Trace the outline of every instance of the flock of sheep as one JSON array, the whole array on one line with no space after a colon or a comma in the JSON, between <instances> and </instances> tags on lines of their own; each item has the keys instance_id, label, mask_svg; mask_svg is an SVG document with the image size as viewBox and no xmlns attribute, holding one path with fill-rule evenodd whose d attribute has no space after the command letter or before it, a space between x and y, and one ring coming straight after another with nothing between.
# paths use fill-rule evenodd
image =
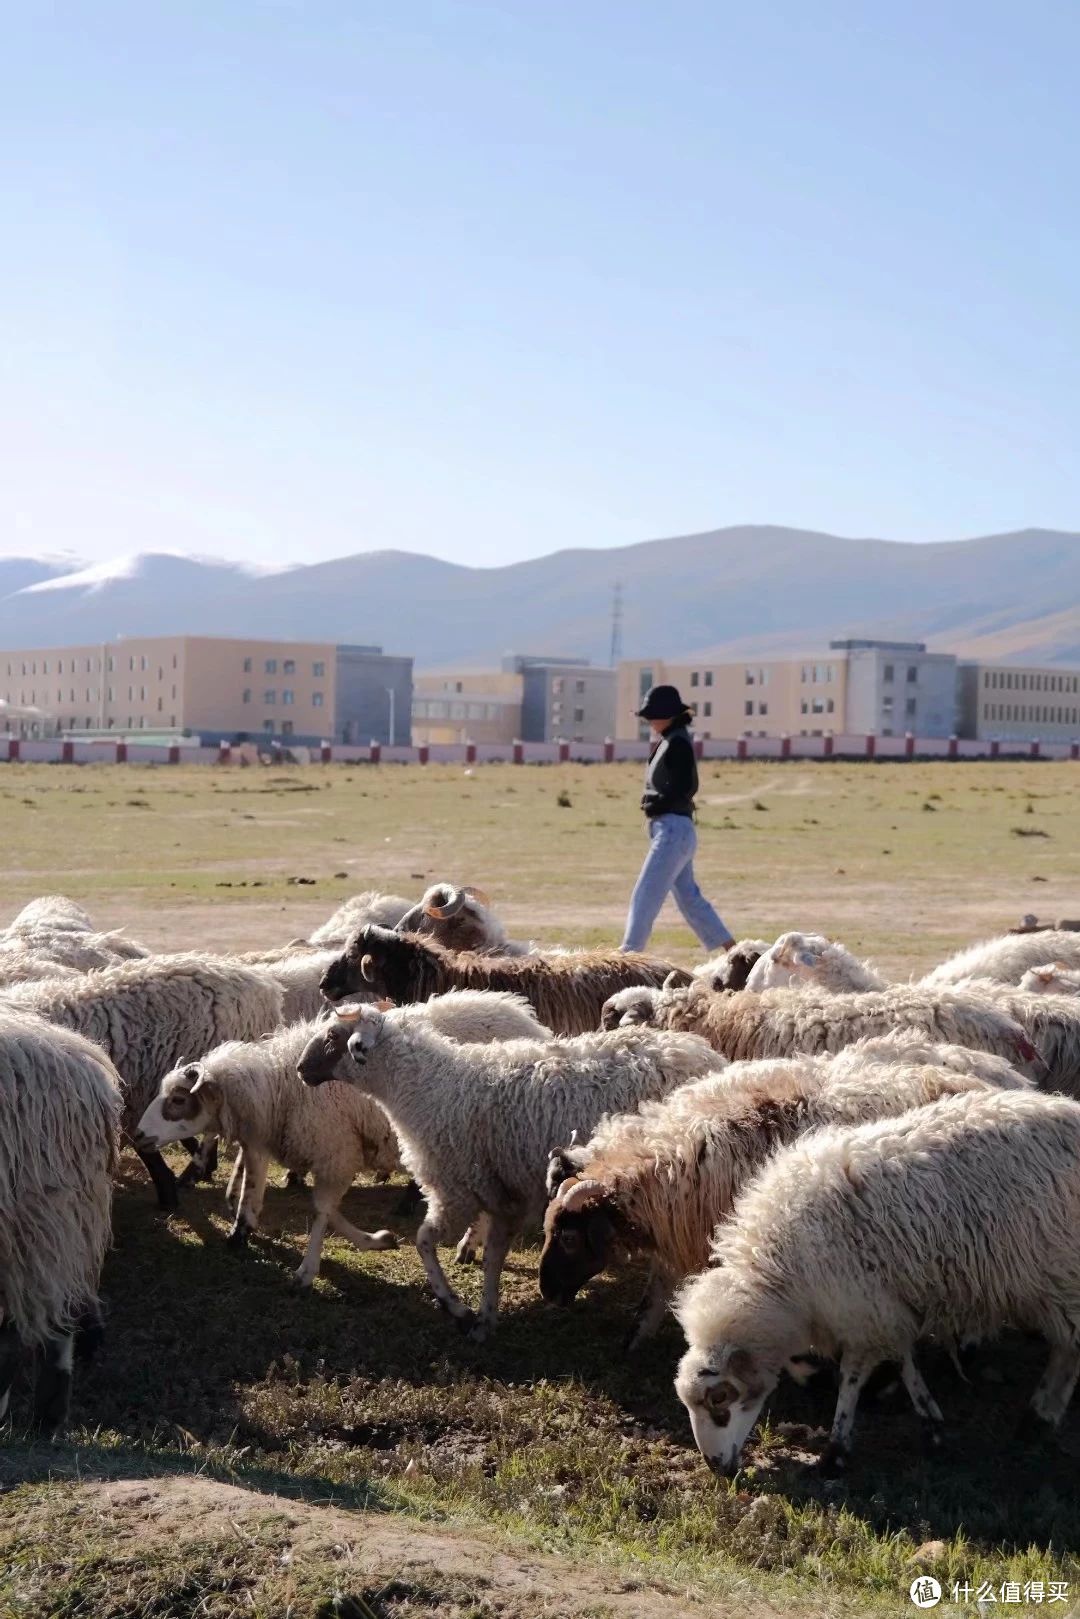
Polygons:
<instances>
[{"instance_id":1,"label":"flock of sheep","mask_svg":"<svg viewBox=\"0 0 1080 1619\"><path fill-rule=\"evenodd\" d=\"M629 1337L632 1345L654 1332L672 1306L689 1342L675 1384L709 1466L732 1473L767 1397L784 1373L802 1381L825 1360L839 1365L839 1394L824 1464L844 1463L860 1391L877 1366L893 1362L932 1444L943 1420L916 1361L921 1345L937 1344L956 1356L1010 1326L1040 1332L1051 1351L1031 1404L1037 1421L1060 1423L1080 1371L1080 934L1053 930L988 941L942 964L918 983L889 984L838 944L808 933L748 942L688 973L652 955L546 949L508 939L481 891L438 884L417 903L369 892L349 900L309 939L241 956L152 954L118 933L98 933L81 907L57 896L34 901L0 935L0 1417L6 1414L19 1357L37 1353L33 1420L50 1433L66 1420L75 1355L101 1338L98 1280L109 1237L112 1187L124 1138L144 1160L163 1209L176 1207L179 1187L161 1148L183 1141L191 1157L179 1183L214 1176L219 1140L238 1148L226 1196L236 1209L229 1242L242 1245L257 1228L270 1163L312 1180L313 1223L296 1282L314 1282L327 1229L368 1250L397 1246L391 1231L362 1232L341 1213L342 1198L360 1172L384 1180L402 1170L426 1206L415 1243L437 1303L477 1339L495 1328L503 1262L523 1227L544 1221L539 1287L546 1300L568 1306L588 1280L636 1255L648 1258L649 1282ZM455 1292L438 1252L455 1243L459 1263L483 1257L483 1303L475 1314Z\"/></svg>"}]
</instances>

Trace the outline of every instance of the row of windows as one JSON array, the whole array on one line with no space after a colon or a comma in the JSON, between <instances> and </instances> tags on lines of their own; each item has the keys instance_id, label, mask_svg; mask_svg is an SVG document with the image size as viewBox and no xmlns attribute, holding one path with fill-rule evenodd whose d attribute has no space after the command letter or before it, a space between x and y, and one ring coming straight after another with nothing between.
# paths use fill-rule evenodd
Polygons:
<instances>
[{"instance_id":1,"label":"row of windows","mask_svg":"<svg viewBox=\"0 0 1080 1619\"><path fill-rule=\"evenodd\" d=\"M711 717L712 713L712 706L711 701L705 701L700 706L696 703L692 702L689 707L696 718L699 714L699 710L702 717Z\"/></svg>"},{"instance_id":2,"label":"row of windows","mask_svg":"<svg viewBox=\"0 0 1080 1619\"><path fill-rule=\"evenodd\" d=\"M830 697L826 699L822 698L805 699L801 700L801 711L802 715L813 714L834 713L834 699Z\"/></svg>"},{"instance_id":3,"label":"row of windows","mask_svg":"<svg viewBox=\"0 0 1080 1619\"><path fill-rule=\"evenodd\" d=\"M457 719L494 720L505 710L503 704L475 701L450 701L439 699L416 699L413 704L413 715L419 719Z\"/></svg>"},{"instance_id":4,"label":"row of windows","mask_svg":"<svg viewBox=\"0 0 1080 1619\"><path fill-rule=\"evenodd\" d=\"M983 718L989 720L1023 721L1047 724L1067 724L1075 726L1080 722L1080 708L1043 705L1023 705L992 703L983 703Z\"/></svg>"},{"instance_id":5,"label":"row of windows","mask_svg":"<svg viewBox=\"0 0 1080 1619\"><path fill-rule=\"evenodd\" d=\"M554 723L558 724L563 719L562 708L560 701L552 704L551 718ZM583 707L575 707L573 710L573 718L575 723L583 723L585 718L585 711Z\"/></svg>"},{"instance_id":6,"label":"row of windows","mask_svg":"<svg viewBox=\"0 0 1080 1619\"><path fill-rule=\"evenodd\" d=\"M983 689L1031 690L1075 693L1080 691L1080 678L1076 675L1041 673L1023 673L1018 671L993 670L983 672Z\"/></svg>"},{"instance_id":7,"label":"row of windows","mask_svg":"<svg viewBox=\"0 0 1080 1619\"><path fill-rule=\"evenodd\" d=\"M905 712L907 717L915 717L917 712L917 699L913 697L908 697L905 703ZM886 716L891 717L893 711L894 703L892 696L887 695L882 698L882 710Z\"/></svg>"},{"instance_id":8,"label":"row of windows","mask_svg":"<svg viewBox=\"0 0 1080 1619\"><path fill-rule=\"evenodd\" d=\"M276 706L278 697L276 689L268 689L263 692L262 701L265 706ZM281 691L281 700L282 706L292 706L295 702L295 692L291 689L286 688ZM321 709L324 705L324 695L320 690L311 694L311 707ZM250 704L253 700L253 694L251 688L244 688L241 701L245 704Z\"/></svg>"},{"instance_id":9,"label":"row of windows","mask_svg":"<svg viewBox=\"0 0 1080 1619\"><path fill-rule=\"evenodd\" d=\"M702 684L706 687L711 687L713 684L713 671L709 670L701 671L691 671L690 682L691 687L697 687Z\"/></svg>"},{"instance_id":10,"label":"row of windows","mask_svg":"<svg viewBox=\"0 0 1080 1619\"><path fill-rule=\"evenodd\" d=\"M73 674L79 672L78 664L83 663L85 673L101 673L101 657L81 659L72 658L68 660L68 673ZM38 660L21 660L19 671L22 677L33 677L39 673ZM52 672L60 677L64 672L64 658L57 658ZM42 658L39 672L44 676L50 673L50 660ZM149 667L148 658L142 655L138 660L139 672L146 672ZM106 660L106 672L114 672L116 666L113 656L108 656ZM128 658L128 672L136 672L136 658L131 654ZM9 661L6 668L7 676L12 677L16 672L14 664ZM159 666L156 677L160 680L164 678L164 666ZM172 658L172 669L178 669L178 660L176 654Z\"/></svg>"},{"instance_id":11,"label":"row of windows","mask_svg":"<svg viewBox=\"0 0 1080 1619\"><path fill-rule=\"evenodd\" d=\"M279 659L272 657L264 660L264 674L277 674L279 666ZM281 660L281 672L286 675L296 674L296 660L289 658ZM317 678L325 678L325 661L314 661L312 665L312 677ZM242 665L243 672L248 673L253 672L254 660L250 657L244 657Z\"/></svg>"},{"instance_id":12,"label":"row of windows","mask_svg":"<svg viewBox=\"0 0 1080 1619\"><path fill-rule=\"evenodd\" d=\"M553 697L562 696L564 692L566 682L564 677L554 677L551 683L551 692ZM584 695L586 688L586 683L584 679L577 679L574 683L574 690L576 695Z\"/></svg>"},{"instance_id":13,"label":"row of windows","mask_svg":"<svg viewBox=\"0 0 1080 1619\"><path fill-rule=\"evenodd\" d=\"M768 703L760 700L757 705L757 713L760 715L768 715ZM744 707L744 712L746 716L751 716L754 712L754 704L753 700L746 700Z\"/></svg>"},{"instance_id":14,"label":"row of windows","mask_svg":"<svg viewBox=\"0 0 1080 1619\"><path fill-rule=\"evenodd\" d=\"M832 683L834 679L834 664L823 665L815 664L813 665L801 666L801 684Z\"/></svg>"},{"instance_id":15,"label":"row of windows","mask_svg":"<svg viewBox=\"0 0 1080 1619\"><path fill-rule=\"evenodd\" d=\"M891 663L885 663L883 667L883 682L887 684L893 683L895 678L895 666ZM907 665L906 670L906 680L908 684L915 684L918 680L918 665Z\"/></svg>"}]
</instances>

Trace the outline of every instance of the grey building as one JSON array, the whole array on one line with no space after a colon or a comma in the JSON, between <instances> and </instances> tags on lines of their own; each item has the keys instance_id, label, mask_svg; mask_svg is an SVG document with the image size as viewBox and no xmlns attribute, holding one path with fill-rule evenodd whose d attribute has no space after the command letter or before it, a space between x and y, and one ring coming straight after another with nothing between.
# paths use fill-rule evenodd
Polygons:
<instances>
[{"instance_id":1,"label":"grey building","mask_svg":"<svg viewBox=\"0 0 1080 1619\"><path fill-rule=\"evenodd\" d=\"M873 733L883 736L902 735L910 731L922 737L947 737L957 732L957 659L953 654L927 652L925 643L853 639L830 641L830 650L845 653L847 662L846 728L852 733Z\"/></svg>"},{"instance_id":2,"label":"grey building","mask_svg":"<svg viewBox=\"0 0 1080 1619\"><path fill-rule=\"evenodd\" d=\"M522 676L522 741L546 742L561 740L600 742L614 735L616 671L612 669L593 666L585 659L516 655L502 660L502 671Z\"/></svg>"},{"instance_id":3,"label":"grey building","mask_svg":"<svg viewBox=\"0 0 1080 1619\"><path fill-rule=\"evenodd\" d=\"M339 645L335 649L335 691L334 740L342 744L363 745L371 741L408 746L411 740L411 721L413 690L413 661L411 657L386 655L379 646Z\"/></svg>"}]
</instances>

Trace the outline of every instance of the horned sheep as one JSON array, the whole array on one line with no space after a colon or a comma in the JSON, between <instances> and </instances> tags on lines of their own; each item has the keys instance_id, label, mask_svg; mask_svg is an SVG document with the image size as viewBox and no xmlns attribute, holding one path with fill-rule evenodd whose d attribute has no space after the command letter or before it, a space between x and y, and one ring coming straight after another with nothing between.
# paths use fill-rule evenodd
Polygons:
<instances>
[{"instance_id":1,"label":"horned sheep","mask_svg":"<svg viewBox=\"0 0 1080 1619\"><path fill-rule=\"evenodd\" d=\"M449 882L430 886L418 904L412 907L396 925L395 932L412 933L432 938L447 949L505 956L529 955L532 945L509 939L502 923L492 909L487 895L475 887L459 887Z\"/></svg>"},{"instance_id":2,"label":"horned sheep","mask_svg":"<svg viewBox=\"0 0 1080 1619\"><path fill-rule=\"evenodd\" d=\"M109 1240L112 1181L118 1160L121 1099L118 1075L106 1055L87 1039L22 1011L0 1006L0 1294L0 1422L6 1414L20 1354L37 1349L44 1352L34 1398L34 1423L51 1432L64 1423L69 1403L76 1333L97 1330L97 1285Z\"/></svg>"},{"instance_id":3,"label":"horned sheep","mask_svg":"<svg viewBox=\"0 0 1080 1619\"><path fill-rule=\"evenodd\" d=\"M628 1109L707 1072L715 1063L713 1052L700 1040L633 1030L548 1040L517 1040L495 1045L458 1046L405 1009L385 1011L363 1005L348 1045L356 1066L352 1082L379 1100L394 1124L407 1168L423 1189L429 1206L415 1243L439 1305L482 1338L495 1326L501 1271L512 1240L525 1221L542 1216L545 1199L544 1171L550 1151L578 1132L591 1132L605 1112ZM487 1215L482 1306L478 1320L450 1287L437 1255L437 1243L455 1241L480 1214Z\"/></svg>"},{"instance_id":4,"label":"horned sheep","mask_svg":"<svg viewBox=\"0 0 1080 1619\"><path fill-rule=\"evenodd\" d=\"M157 1090L161 1075L231 1039L254 1039L280 1025L283 991L264 971L199 954L153 958L112 967L77 979L49 979L5 988L0 999L13 1010L38 1014L51 1023L71 1028L97 1042L108 1054L121 1075L124 1100L123 1126L130 1137ZM141 1153L163 1208L177 1207L176 1178L159 1153Z\"/></svg>"},{"instance_id":5,"label":"horned sheep","mask_svg":"<svg viewBox=\"0 0 1080 1619\"><path fill-rule=\"evenodd\" d=\"M687 1284L675 1304L689 1347L679 1367L675 1390L688 1409L698 1448L714 1470L732 1473L760 1410L786 1364L811 1352L840 1357L840 1389L825 1464L842 1465L847 1455L859 1392L874 1367L886 1359L900 1362L902 1380L932 1442L939 1441L943 1417L914 1362L918 1339L931 1336L949 1346L990 1336L1009 1324L1041 1331L1051 1345L1049 1363L1031 1401L1037 1417L1055 1425L1063 1416L1080 1370L1080 1256L1074 1239L1080 1217L1080 1105L1064 1097L1003 1091L949 1097L891 1120L816 1131L781 1150L741 1195L732 1219L718 1231L710 1269Z\"/></svg>"},{"instance_id":6,"label":"horned sheep","mask_svg":"<svg viewBox=\"0 0 1080 1619\"><path fill-rule=\"evenodd\" d=\"M493 957L473 952L455 953L430 940L367 925L352 936L344 953L333 962L323 977L321 988L328 1001L339 1001L359 990L371 990L399 1005L422 1000L450 989L496 990L522 994L532 1005L541 1021L560 1035L584 1034L596 1029L605 1000L623 986L639 984L659 986L674 972L685 984L690 977L657 957L614 951L587 951L579 954L537 953L522 957Z\"/></svg>"},{"instance_id":7,"label":"horned sheep","mask_svg":"<svg viewBox=\"0 0 1080 1619\"><path fill-rule=\"evenodd\" d=\"M552 1197L545 1216L545 1239L539 1274L541 1293L555 1303L569 1304L581 1286L621 1253L646 1253L651 1261L650 1284L638 1314L632 1347L657 1330L675 1284L708 1263L710 1237L744 1185L777 1147L822 1124L855 1123L902 1112L947 1095L989 1087L1024 1088L1029 1083L999 1058L947 1046L922 1046L913 1041L882 1039L855 1043L833 1058L806 1056L736 1063L627 1114L605 1120L590 1142L552 1155L547 1181ZM970 1070L988 1064L989 1079Z\"/></svg>"}]
</instances>

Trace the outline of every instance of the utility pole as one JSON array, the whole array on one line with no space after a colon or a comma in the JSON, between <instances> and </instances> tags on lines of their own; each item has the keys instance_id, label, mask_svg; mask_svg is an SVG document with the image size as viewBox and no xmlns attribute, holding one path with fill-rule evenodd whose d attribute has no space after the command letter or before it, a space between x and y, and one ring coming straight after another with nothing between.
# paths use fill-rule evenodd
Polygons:
<instances>
[{"instance_id":1,"label":"utility pole","mask_svg":"<svg viewBox=\"0 0 1080 1619\"><path fill-rule=\"evenodd\" d=\"M616 580L613 589L610 649L610 666L614 668L622 655L623 593L623 588L621 580Z\"/></svg>"},{"instance_id":2,"label":"utility pole","mask_svg":"<svg viewBox=\"0 0 1080 1619\"><path fill-rule=\"evenodd\" d=\"M389 698L389 745L394 747L396 740L395 715L396 694L395 690L391 685L384 688Z\"/></svg>"}]
</instances>

